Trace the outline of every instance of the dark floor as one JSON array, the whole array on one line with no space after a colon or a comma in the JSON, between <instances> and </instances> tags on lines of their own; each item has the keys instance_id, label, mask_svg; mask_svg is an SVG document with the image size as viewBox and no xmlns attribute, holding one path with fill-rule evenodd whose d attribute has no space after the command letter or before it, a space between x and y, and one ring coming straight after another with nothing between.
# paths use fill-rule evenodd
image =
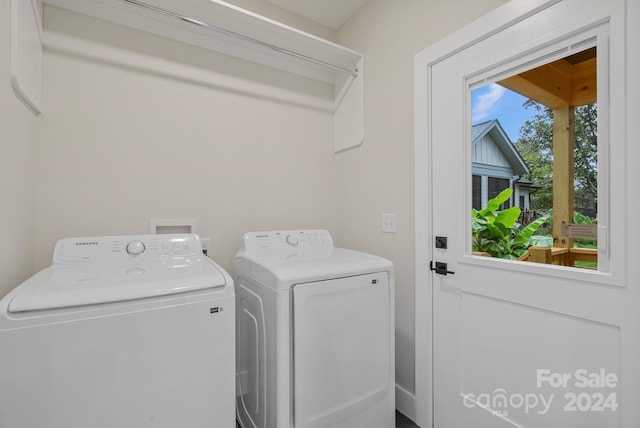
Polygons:
<instances>
[{"instance_id":1,"label":"dark floor","mask_svg":"<svg viewBox=\"0 0 640 428\"><path fill-rule=\"evenodd\" d=\"M408 418L401 413L397 411L396 412L396 428L417 428L419 427L415 424ZM237 424L238 428L240 428L240 424Z\"/></svg>"},{"instance_id":2,"label":"dark floor","mask_svg":"<svg viewBox=\"0 0 640 428\"><path fill-rule=\"evenodd\" d=\"M412 421L400 412L396 411L396 428L418 428L418 426Z\"/></svg>"}]
</instances>

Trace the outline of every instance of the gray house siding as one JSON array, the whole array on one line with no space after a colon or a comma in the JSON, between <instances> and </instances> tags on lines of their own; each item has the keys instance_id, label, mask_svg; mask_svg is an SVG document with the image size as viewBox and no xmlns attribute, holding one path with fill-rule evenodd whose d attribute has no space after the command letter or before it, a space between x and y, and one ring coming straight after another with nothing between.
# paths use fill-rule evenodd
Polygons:
<instances>
[{"instance_id":1,"label":"gray house siding","mask_svg":"<svg viewBox=\"0 0 640 428\"><path fill-rule=\"evenodd\" d=\"M530 209L530 194L532 190L532 186L520 186L518 180L523 175L529 173L529 169L497 119L472 126L472 146L471 150L472 166L472 175L479 177L480 184L478 187L478 178L474 179L473 194L473 207L479 209L486 208L488 200L507 187L513 188L514 192L510 201L505 206L518 206L523 209Z\"/></svg>"}]
</instances>

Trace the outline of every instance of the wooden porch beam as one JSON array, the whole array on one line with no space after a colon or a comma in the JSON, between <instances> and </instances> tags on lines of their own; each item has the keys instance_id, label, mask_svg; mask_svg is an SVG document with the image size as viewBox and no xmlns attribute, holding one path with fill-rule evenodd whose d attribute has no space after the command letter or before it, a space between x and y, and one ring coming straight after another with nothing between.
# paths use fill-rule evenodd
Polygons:
<instances>
[{"instance_id":1,"label":"wooden porch beam","mask_svg":"<svg viewBox=\"0 0 640 428\"><path fill-rule=\"evenodd\" d=\"M571 92L572 88L571 77L571 65L562 60L554 62L497 82L500 85L553 109L568 105L571 101Z\"/></svg>"},{"instance_id":2,"label":"wooden porch beam","mask_svg":"<svg viewBox=\"0 0 640 428\"><path fill-rule=\"evenodd\" d=\"M597 61L595 57L577 64L572 67L572 78L571 82L572 86L571 91L571 105L576 106L580 106L590 104L597 102Z\"/></svg>"},{"instance_id":3,"label":"wooden porch beam","mask_svg":"<svg viewBox=\"0 0 640 428\"><path fill-rule=\"evenodd\" d=\"M497 82L498 84L546 106L552 109L563 107L568 105L579 106L593 103L597 101L597 59L593 57L573 65L563 59L544 65Z\"/></svg>"},{"instance_id":4,"label":"wooden porch beam","mask_svg":"<svg viewBox=\"0 0 640 428\"><path fill-rule=\"evenodd\" d=\"M573 248L573 238L563 237L561 233L561 226L563 222L568 224L573 222L574 201L574 106L567 105L553 110L553 223L552 227L553 247Z\"/></svg>"}]
</instances>

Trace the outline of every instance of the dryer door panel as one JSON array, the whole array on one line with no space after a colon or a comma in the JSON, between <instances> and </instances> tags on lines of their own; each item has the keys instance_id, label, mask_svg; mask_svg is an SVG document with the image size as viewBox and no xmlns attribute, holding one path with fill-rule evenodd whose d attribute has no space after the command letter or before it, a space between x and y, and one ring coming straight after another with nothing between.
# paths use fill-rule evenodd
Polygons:
<instances>
[{"instance_id":1,"label":"dryer door panel","mask_svg":"<svg viewBox=\"0 0 640 428\"><path fill-rule=\"evenodd\" d=\"M293 340L294 374L294 418L296 428L356 426L358 419L369 413L367 409L381 402L389 393L392 376L392 341L389 279L386 272L296 285L293 291Z\"/></svg>"}]
</instances>

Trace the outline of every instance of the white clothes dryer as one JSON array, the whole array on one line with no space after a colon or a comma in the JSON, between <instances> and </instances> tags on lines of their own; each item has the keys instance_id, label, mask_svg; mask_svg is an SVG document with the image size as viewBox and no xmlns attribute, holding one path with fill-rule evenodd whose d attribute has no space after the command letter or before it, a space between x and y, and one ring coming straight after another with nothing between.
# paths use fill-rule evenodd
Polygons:
<instances>
[{"instance_id":1,"label":"white clothes dryer","mask_svg":"<svg viewBox=\"0 0 640 428\"><path fill-rule=\"evenodd\" d=\"M62 239L55 247L52 265L38 273L8 294L0 302L0 426L15 428L70 428L213 427L235 428L235 300L232 279L221 267L202 254L201 243L197 235L137 235Z\"/></svg>"},{"instance_id":2,"label":"white clothes dryer","mask_svg":"<svg viewBox=\"0 0 640 428\"><path fill-rule=\"evenodd\" d=\"M325 230L253 232L245 234L242 247L232 261L237 303L237 416L243 428L390 428L395 426L394 323L394 276L392 263L382 257L334 247L330 234Z\"/></svg>"}]
</instances>

